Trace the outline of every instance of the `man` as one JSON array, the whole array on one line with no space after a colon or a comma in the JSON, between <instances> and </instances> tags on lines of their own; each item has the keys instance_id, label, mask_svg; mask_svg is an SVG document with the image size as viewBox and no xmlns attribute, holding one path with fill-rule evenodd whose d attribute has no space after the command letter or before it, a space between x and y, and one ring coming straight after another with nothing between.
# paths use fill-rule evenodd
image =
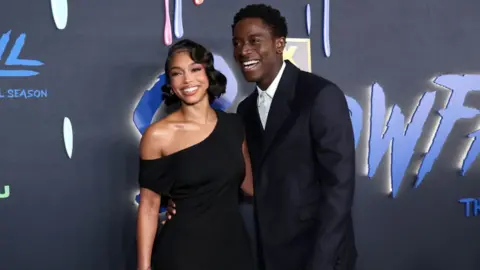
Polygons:
<instances>
[{"instance_id":1,"label":"man","mask_svg":"<svg viewBox=\"0 0 480 270\"><path fill-rule=\"evenodd\" d=\"M277 9L261 4L244 7L235 15L232 27L234 55L247 81L256 83L256 89L239 104L237 111L243 117L254 177L254 207L260 270L353 270L357 256L351 214L355 180L355 159L354 136L345 96L335 84L323 78L300 70L288 61L283 61L283 53L288 32L285 19Z\"/></svg>"}]
</instances>

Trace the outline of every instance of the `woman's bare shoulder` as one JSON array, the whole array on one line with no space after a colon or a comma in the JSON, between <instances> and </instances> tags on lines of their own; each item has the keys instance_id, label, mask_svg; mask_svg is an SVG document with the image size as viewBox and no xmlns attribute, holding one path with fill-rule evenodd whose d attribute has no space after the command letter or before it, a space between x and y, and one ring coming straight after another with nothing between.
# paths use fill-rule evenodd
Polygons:
<instances>
[{"instance_id":1,"label":"woman's bare shoulder","mask_svg":"<svg viewBox=\"0 0 480 270\"><path fill-rule=\"evenodd\" d=\"M140 144L140 149L141 157L147 159L158 158L162 157L162 153L166 146L170 144L174 137L175 131L175 116L170 115L150 125L145 131L142 137Z\"/></svg>"}]
</instances>

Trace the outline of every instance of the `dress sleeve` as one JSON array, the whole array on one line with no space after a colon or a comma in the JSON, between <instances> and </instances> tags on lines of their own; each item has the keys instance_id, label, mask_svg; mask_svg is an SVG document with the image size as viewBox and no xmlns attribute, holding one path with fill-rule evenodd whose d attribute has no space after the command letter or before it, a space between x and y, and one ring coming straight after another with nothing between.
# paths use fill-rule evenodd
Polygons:
<instances>
[{"instance_id":1,"label":"dress sleeve","mask_svg":"<svg viewBox=\"0 0 480 270\"><path fill-rule=\"evenodd\" d=\"M140 188L148 189L160 195L170 196L170 192L173 185L174 181L173 177L169 173L169 161L168 157L164 157L164 158L149 160L140 159L139 174L138 180Z\"/></svg>"}]
</instances>

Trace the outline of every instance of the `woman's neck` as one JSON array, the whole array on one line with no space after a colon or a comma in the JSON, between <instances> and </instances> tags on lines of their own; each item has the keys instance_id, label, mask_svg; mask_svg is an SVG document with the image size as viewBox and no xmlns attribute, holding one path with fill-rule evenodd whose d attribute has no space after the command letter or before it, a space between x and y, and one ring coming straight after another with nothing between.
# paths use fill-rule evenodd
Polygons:
<instances>
[{"instance_id":1,"label":"woman's neck","mask_svg":"<svg viewBox=\"0 0 480 270\"><path fill-rule=\"evenodd\" d=\"M206 98L206 102L203 101L198 103L194 105L187 105L183 104L180 108L180 110L185 120L191 122L196 122L202 124L206 123L215 119L215 113L207 99Z\"/></svg>"}]
</instances>

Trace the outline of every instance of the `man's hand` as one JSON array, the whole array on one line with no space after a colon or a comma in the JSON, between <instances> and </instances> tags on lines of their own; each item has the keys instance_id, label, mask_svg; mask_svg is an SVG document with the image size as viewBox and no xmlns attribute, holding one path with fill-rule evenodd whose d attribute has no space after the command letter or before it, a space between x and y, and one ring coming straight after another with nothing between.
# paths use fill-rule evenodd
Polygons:
<instances>
[{"instance_id":1,"label":"man's hand","mask_svg":"<svg viewBox=\"0 0 480 270\"><path fill-rule=\"evenodd\" d=\"M168 201L167 211L166 215L167 219L162 221L162 225L164 224L173 217L176 213L175 207L176 207L174 202L170 199Z\"/></svg>"}]
</instances>

